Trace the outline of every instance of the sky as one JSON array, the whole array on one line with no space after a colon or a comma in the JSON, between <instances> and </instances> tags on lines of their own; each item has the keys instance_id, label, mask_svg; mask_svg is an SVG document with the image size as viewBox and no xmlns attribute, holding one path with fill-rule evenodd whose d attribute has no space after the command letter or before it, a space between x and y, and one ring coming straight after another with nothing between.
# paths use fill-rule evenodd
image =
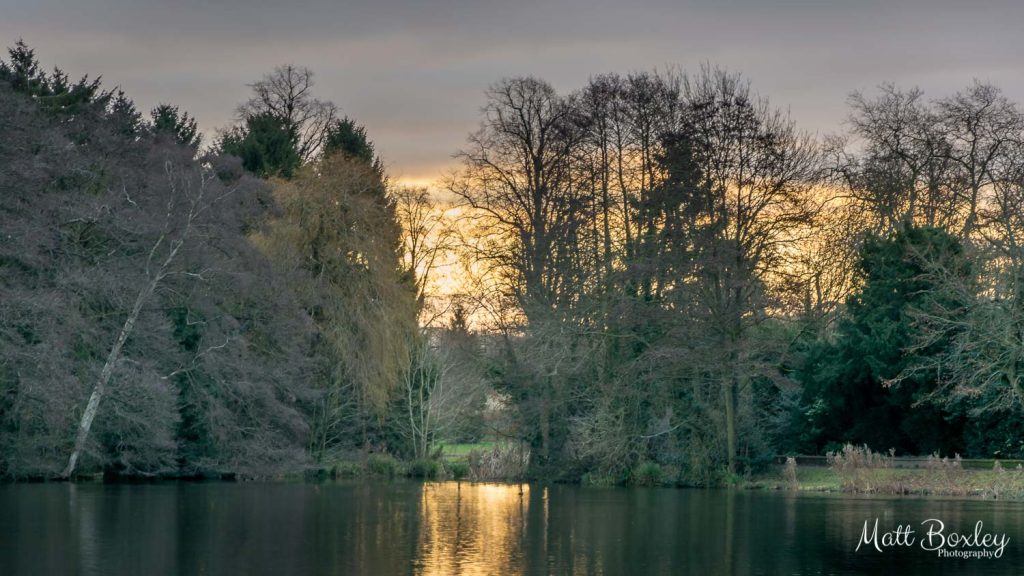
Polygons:
<instances>
[{"instance_id":1,"label":"sky","mask_svg":"<svg viewBox=\"0 0 1024 576\"><path fill-rule=\"evenodd\" d=\"M790 112L801 128L820 135L840 131L847 113L846 99L854 89L869 93L882 82L922 88L931 99L951 95L976 79L1000 86L1011 99L1024 104L1024 3L1017 0L831 0L635 0L631 1L449 0L299 0L270 2L265 0L0 0L0 37L8 46L23 37L48 69L58 65L71 75L102 75L105 87L121 86L142 110L167 101L195 115L208 138L233 121L237 104L247 99L249 85L280 64L291 63L314 70L317 97L336 102L344 113L364 125L392 176L409 183L426 184L457 164L453 156L479 124L484 89L502 77L539 75L561 92L576 90L595 74L671 68L694 70L706 62L744 74L758 93Z\"/></svg>"}]
</instances>

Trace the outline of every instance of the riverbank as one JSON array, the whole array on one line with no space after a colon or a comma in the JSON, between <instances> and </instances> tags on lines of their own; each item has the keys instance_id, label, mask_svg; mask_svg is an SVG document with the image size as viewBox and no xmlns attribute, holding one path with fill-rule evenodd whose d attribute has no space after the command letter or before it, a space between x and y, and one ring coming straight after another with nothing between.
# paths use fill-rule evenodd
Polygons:
<instances>
[{"instance_id":1,"label":"riverbank","mask_svg":"<svg viewBox=\"0 0 1024 576\"><path fill-rule=\"evenodd\" d=\"M487 442L440 446L431 458L405 460L383 453L352 453L344 457L338 456L313 468L289 474L257 477L221 476L219 480L309 481L353 479L387 481L399 479L512 483L536 481L547 484L577 484L582 486L692 488L716 487L736 490L959 497L1024 501L1024 461L966 460L934 456L918 457L896 457L849 445L825 458L811 457L779 458L786 463L772 465L760 472L732 475L722 472L695 483L674 466L664 466L651 462L641 462L625 473L616 475L585 473L579 477L539 477L528 475L529 450L522 444ZM97 474L76 477L76 481L115 482L157 481L162 478L137 478Z\"/></svg>"},{"instance_id":2,"label":"riverbank","mask_svg":"<svg viewBox=\"0 0 1024 576\"><path fill-rule=\"evenodd\" d=\"M319 477L342 478L408 478L430 480L505 481L512 482L526 480L530 449L519 443L484 442L475 444L442 445L431 458L404 460L385 454L358 454L348 458L339 458L325 464L314 473Z\"/></svg>"},{"instance_id":3,"label":"riverbank","mask_svg":"<svg viewBox=\"0 0 1024 576\"><path fill-rule=\"evenodd\" d=\"M853 470L845 470L826 467L796 467L795 477L786 465L773 467L770 471L752 476L739 482L737 488L752 490L786 490L800 492L819 492L896 495L974 497L987 499L1024 500L1024 470L997 466L989 470L968 469L947 460L947 465L916 469L888 468L865 468Z\"/></svg>"}]
</instances>

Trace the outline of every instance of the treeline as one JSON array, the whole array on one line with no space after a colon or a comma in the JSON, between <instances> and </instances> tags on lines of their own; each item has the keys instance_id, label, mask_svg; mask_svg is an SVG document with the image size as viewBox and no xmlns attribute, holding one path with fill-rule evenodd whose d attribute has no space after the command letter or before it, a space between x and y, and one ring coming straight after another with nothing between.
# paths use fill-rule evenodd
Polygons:
<instances>
[{"instance_id":1,"label":"treeline","mask_svg":"<svg viewBox=\"0 0 1024 576\"><path fill-rule=\"evenodd\" d=\"M110 476L266 476L307 471L352 455L370 452L413 453L409 420L390 416L410 413L408 396L398 392L428 348L415 322L419 311L414 274L403 263L399 206L407 212L425 202L421 194L393 190L362 127L337 114L337 106L311 97L312 75L307 69L283 66L253 85L253 98L239 107L238 121L203 149L195 121L172 105L160 105L146 119L123 92L103 89L98 79L71 82L63 71L43 72L32 50L20 41L0 64L0 192L0 478L54 478L101 472Z\"/></svg>"},{"instance_id":2,"label":"treeline","mask_svg":"<svg viewBox=\"0 0 1024 576\"><path fill-rule=\"evenodd\" d=\"M258 476L326 469L376 453L424 461L438 459L444 443L490 440L495 447L487 462L520 462L526 447L533 476L571 480L714 484L767 464L777 454L826 452L848 442L896 453L1024 457L1020 364L1024 356L1024 307L1018 297L1024 272L1024 121L1017 107L992 86L977 83L938 101L885 84L875 95L853 94L846 133L821 138L805 133L738 75L707 66L693 74L647 73L597 75L581 90L562 95L537 77L506 78L487 89L480 127L457 155L463 166L442 183L455 205L392 184L365 130L330 101L315 98L312 71L283 65L255 83L232 124L205 145L192 117L167 103L143 116L128 96L92 80L42 71L32 50L19 41L0 71L0 478L53 478L100 472L114 476ZM455 296L435 291L441 265L458 284Z\"/></svg>"},{"instance_id":3,"label":"treeline","mask_svg":"<svg viewBox=\"0 0 1024 576\"><path fill-rule=\"evenodd\" d=\"M953 96L929 101L918 91L883 85L878 96L852 95L847 133L820 139L803 132L736 74L706 66L694 74L641 73L597 76L575 93L559 94L545 81L532 77L505 79L489 88L480 126L459 154L464 167L446 183L478 227L469 242L479 292L490 294L491 320L503 336L490 347L493 382L514 408L519 435L531 444L535 472L626 481L638 471L689 484L708 484L757 467L781 453L820 453L850 442L899 453L1016 457L1024 452L1021 405L1024 308L1018 294L1024 274L1024 121L1017 107L992 86L976 83Z\"/></svg>"}]
</instances>

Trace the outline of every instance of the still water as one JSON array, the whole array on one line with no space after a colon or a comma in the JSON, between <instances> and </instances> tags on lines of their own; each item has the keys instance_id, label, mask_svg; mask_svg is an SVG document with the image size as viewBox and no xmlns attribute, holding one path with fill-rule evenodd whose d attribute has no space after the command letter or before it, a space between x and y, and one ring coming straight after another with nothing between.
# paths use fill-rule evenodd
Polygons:
<instances>
[{"instance_id":1,"label":"still water","mask_svg":"<svg viewBox=\"0 0 1024 576\"><path fill-rule=\"evenodd\" d=\"M1024 503L965 500L864 498L778 493L658 489L606 489L559 486L395 482L344 484L171 483L147 485L49 484L0 485L0 575L182 575L316 574L329 575L637 574L1024 574ZM940 558L916 545L854 551L866 520L879 519L879 533L909 523L920 538L922 520L942 519L947 531L972 532L977 521L983 521L985 530L1010 537L1001 559Z\"/></svg>"}]
</instances>

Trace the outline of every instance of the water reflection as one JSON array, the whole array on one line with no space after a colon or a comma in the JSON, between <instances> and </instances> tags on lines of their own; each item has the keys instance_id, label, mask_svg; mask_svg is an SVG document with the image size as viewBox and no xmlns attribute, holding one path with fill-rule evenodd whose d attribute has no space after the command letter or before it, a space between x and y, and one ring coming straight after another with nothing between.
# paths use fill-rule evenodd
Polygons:
<instances>
[{"instance_id":1,"label":"water reflection","mask_svg":"<svg viewBox=\"0 0 1024 576\"><path fill-rule=\"evenodd\" d=\"M531 491L528 485L439 483L423 485L419 512L421 529L417 543L415 573L427 576L437 576L455 573L473 576L497 573L514 573L522 567L521 543L525 540L528 512L531 505ZM539 488L543 498L547 488Z\"/></svg>"},{"instance_id":2,"label":"water reflection","mask_svg":"<svg viewBox=\"0 0 1024 576\"><path fill-rule=\"evenodd\" d=\"M784 493L642 489L590 489L562 486L398 482L394 483L282 484L171 483L148 485L0 485L0 574L160 575L164 574L469 575L506 574L831 574L888 573L1015 574L1024 559L1024 504L973 500L854 498ZM917 548L854 552L864 521L877 517L884 528L938 517L952 530L970 531L979 519L988 531L1005 532L1012 539L1002 560L941 559Z\"/></svg>"}]
</instances>

